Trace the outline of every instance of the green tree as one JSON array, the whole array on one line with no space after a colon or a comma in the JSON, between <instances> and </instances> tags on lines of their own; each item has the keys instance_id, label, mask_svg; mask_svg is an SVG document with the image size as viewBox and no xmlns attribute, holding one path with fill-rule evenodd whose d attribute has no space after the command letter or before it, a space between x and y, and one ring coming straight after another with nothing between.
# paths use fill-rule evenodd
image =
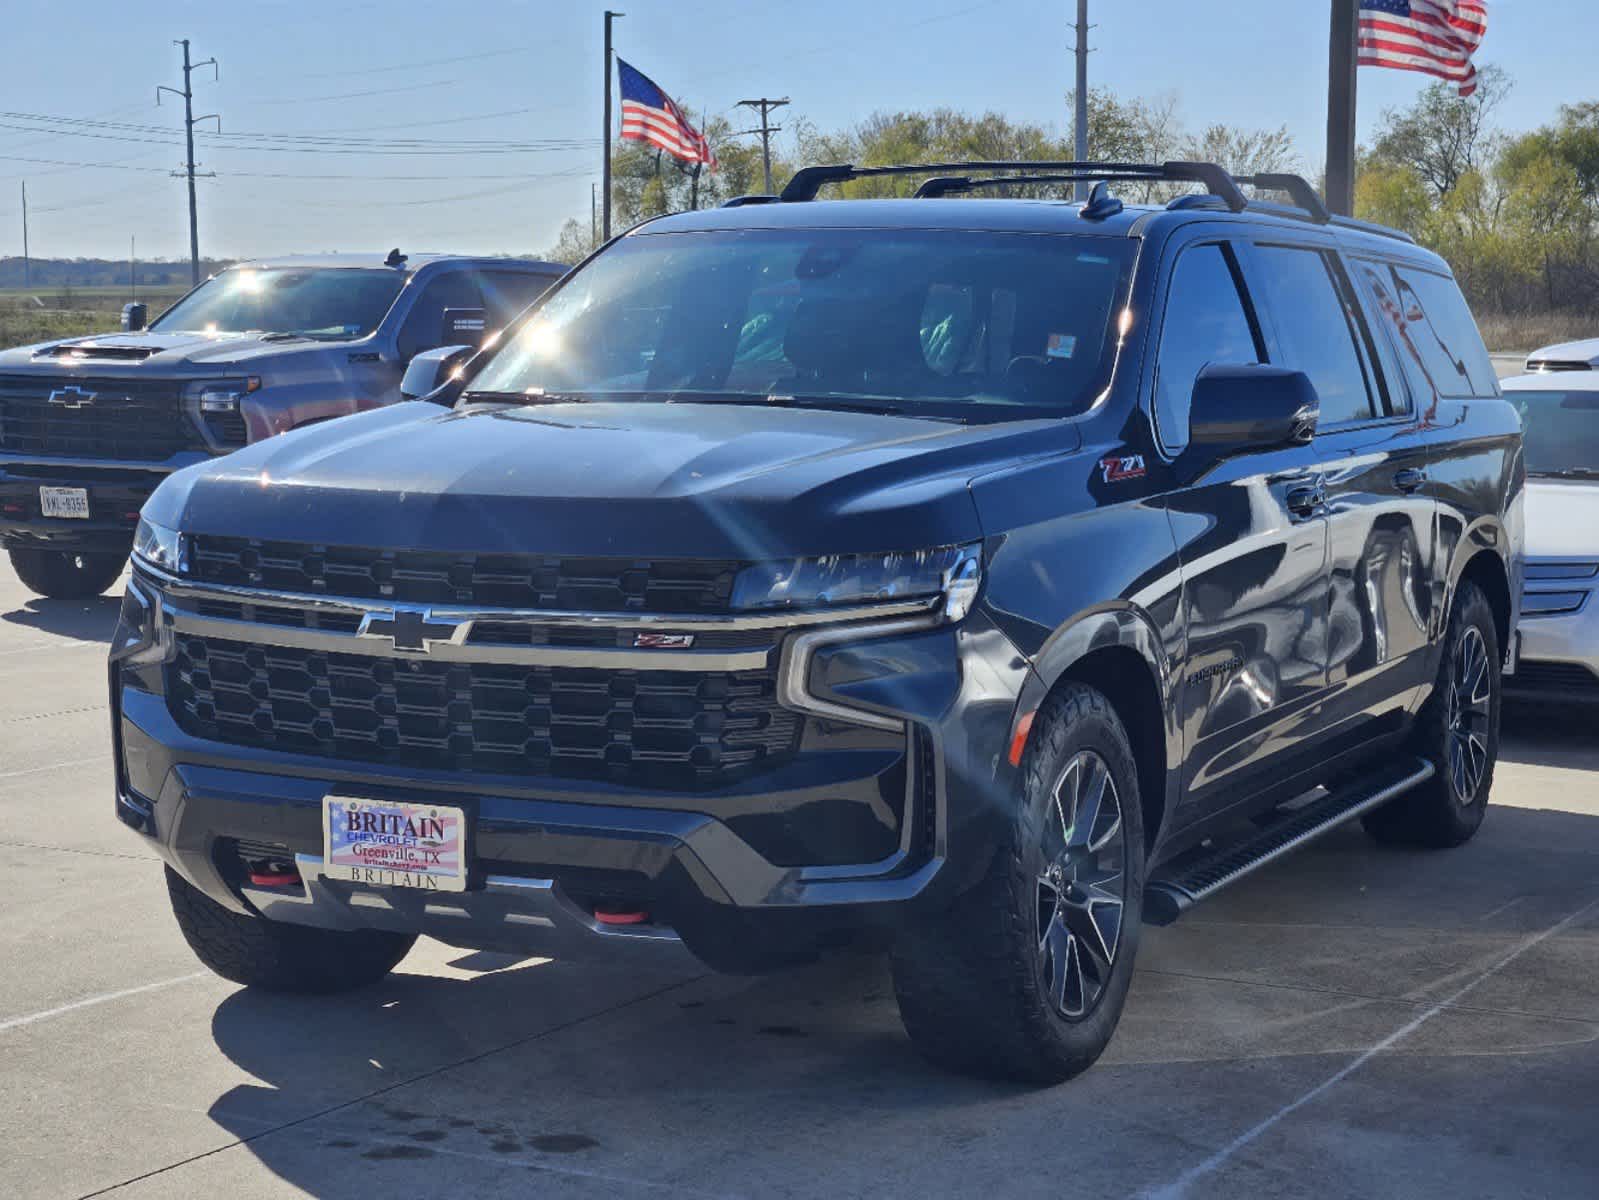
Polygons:
<instances>
[{"instance_id":1,"label":"green tree","mask_svg":"<svg viewBox=\"0 0 1599 1200\"><path fill-rule=\"evenodd\" d=\"M1461 98L1455 85L1440 81L1429 85L1411 107L1385 111L1370 158L1383 165L1409 167L1438 199L1452 191L1466 173L1485 170L1490 164L1498 144L1494 115L1513 87L1509 74L1494 64L1480 70L1477 89L1471 97Z\"/></svg>"},{"instance_id":2,"label":"green tree","mask_svg":"<svg viewBox=\"0 0 1599 1200\"><path fill-rule=\"evenodd\" d=\"M1420 176L1409 166L1367 162L1358 173L1355 194L1355 215L1360 218L1403 230L1419 238L1425 235L1427 222L1433 211L1433 200Z\"/></svg>"}]
</instances>

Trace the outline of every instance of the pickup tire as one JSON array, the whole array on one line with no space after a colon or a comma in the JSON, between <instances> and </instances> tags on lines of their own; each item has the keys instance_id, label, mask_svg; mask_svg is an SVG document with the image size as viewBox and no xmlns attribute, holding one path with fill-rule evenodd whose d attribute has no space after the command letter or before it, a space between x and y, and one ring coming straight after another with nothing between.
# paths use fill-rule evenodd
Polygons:
<instances>
[{"instance_id":1,"label":"pickup tire","mask_svg":"<svg viewBox=\"0 0 1599 1200\"><path fill-rule=\"evenodd\" d=\"M985 877L944 912L920 921L898 937L890 956L901 1017L916 1049L934 1064L963 1073L1043 1084L1059 1083L1089 1068L1103 1052L1118 1023L1132 974L1140 925L1144 876L1144 842L1136 765L1124 727L1106 696L1089 686L1071 681L1051 695L1035 719L1024 762L1022 793Z\"/></svg>"},{"instance_id":2,"label":"pickup tire","mask_svg":"<svg viewBox=\"0 0 1599 1200\"><path fill-rule=\"evenodd\" d=\"M79 552L68 550L49 550L20 547L10 549L8 553L14 570L23 584L37 595L59 599L81 599L100 595L120 577L127 560L127 555L102 552Z\"/></svg>"},{"instance_id":3,"label":"pickup tire","mask_svg":"<svg viewBox=\"0 0 1599 1200\"><path fill-rule=\"evenodd\" d=\"M206 967L229 981L271 992L325 994L348 991L380 981L407 955L417 936L376 930L355 932L333 931L286 924L231 911L204 894L168 867L166 881L173 912L187 943Z\"/></svg>"},{"instance_id":4,"label":"pickup tire","mask_svg":"<svg viewBox=\"0 0 1599 1200\"><path fill-rule=\"evenodd\" d=\"M1458 846L1474 836L1484 819L1499 749L1501 698L1501 653L1493 610L1483 590L1468 580L1459 586L1434 689L1417 717L1413 747L1437 769L1432 778L1388 804L1363 816L1363 825L1370 835L1383 843L1440 848Z\"/></svg>"}]
</instances>

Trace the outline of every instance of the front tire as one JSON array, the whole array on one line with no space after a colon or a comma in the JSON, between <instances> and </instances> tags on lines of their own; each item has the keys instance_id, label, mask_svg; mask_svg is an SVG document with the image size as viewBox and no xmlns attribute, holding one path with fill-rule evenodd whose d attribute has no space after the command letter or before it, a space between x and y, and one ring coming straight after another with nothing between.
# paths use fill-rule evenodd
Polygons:
<instances>
[{"instance_id":1,"label":"front tire","mask_svg":"<svg viewBox=\"0 0 1599 1200\"><path fill-rule=\"evenodd\" d=\"M1418 717L1413 746L1437 768L1431 779L1362 818L1365 829L1379 842L1438 848L1459 846L1474 836L1484 819L1499 749L1501 705L1501 654L1493 610L1481 588L1468 580L1459 586L1435 688Z\"/></svg>"},{"instance_id":2,"label":"front tire","mask_svg":"<svg viewBox=\"0 0 1599 1200\"><path fill-rule=\"evenodd\" d=\"M373 930L355 932L333 931L292 925L232 911L212 900L168 867L165 876L173 912L188 944L205 966L227 980L270 992L324 994L353 990L380 981L404 958L416 940L416 935Z\"/></svg>"},{"instance_id":3,"label":"front tire","mask_svg":"<svg viewBox=\"0 0 1599 1200\"><path fill-rule=\"evenodd\" d=\"M127 560L127 555L102 552L84 552L17 547L9 550L10 561L21 582L35 594L54 599L82 599L100 595L120 577Z\"/></svg>"},{"instance_id":4,"label":"front tire","mask_svg":"<svg viewBox=\"0 0 1599 1200\"><path fill-rule=\"evenodd\" d=\"M986 876L947 911L906 931L894 945L891 962L901 1017L916 1049L932 1063L961 1073L1047 1084L1059 1083L1088 1069L1102 1053L1116 1028L1129 987L1140 926L1144 872L1144 839L1136 766L1125 730L1106 696L1089 686L1071 682L1051 696L1036 717L1024 767L1023 794Z\"/></svg>"}]
</instances>

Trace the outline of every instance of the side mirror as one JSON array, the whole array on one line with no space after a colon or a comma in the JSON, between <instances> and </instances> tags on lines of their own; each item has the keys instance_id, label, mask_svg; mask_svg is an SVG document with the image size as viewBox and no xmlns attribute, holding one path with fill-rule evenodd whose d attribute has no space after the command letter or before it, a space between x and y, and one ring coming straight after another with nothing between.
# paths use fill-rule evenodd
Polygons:
<instances>
[{"instance_id":1,"label":"side mirror","mask_svg":"<svg viewBox=\"0 0 1599 1200\"><path fill-rule=\"evenodd\" d=\"M411 400L426 397L450 381L452 371L476 352L477 347L469 345L450 345L418 353L412 358L402 378L400 389L402 399Z\"/></svg>"},{"instance_id":2,"label":"side mirror","mask_svg":"<svg viewBox=\"0 0 1599 1200\"><path fill-rule=\"evenodd\" d=\"M1319 400L1313 384L1304 372L1265 364L1211 364L1200 370L1191 396L1189 443L1190 451L1212 463L1238 454L1309 444L1314 437L1319 417Z\"/></svg>"},{"instance_id":3,"label":"side mirror","mask_svg":"<svg viewBox=\"0 0 1599 1200\"><path fill-rule=\"evenodd\" d=\"M451 307L444 309L440 344L445 346L468 344L480 348L487 332L487 310L483 308Z\"/></svg>"},{"instance_id":4,"label":"side mirror","mask_svg":"<svg viewBox=\"0 0 1599 1200\"><path fill-rule=\"evenodd\" d=\"M132 302L123 306L121 317L121 327L124 332L136 332L145 329L147 325L147 304L136 302Z\"/></svg>"}]
</instances>

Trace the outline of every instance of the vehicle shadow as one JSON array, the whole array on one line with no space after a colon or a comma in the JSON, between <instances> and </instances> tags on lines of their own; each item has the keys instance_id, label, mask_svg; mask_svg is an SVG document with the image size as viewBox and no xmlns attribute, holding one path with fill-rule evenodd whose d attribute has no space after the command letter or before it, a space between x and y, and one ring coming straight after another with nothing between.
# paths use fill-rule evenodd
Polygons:
<instances>
[{"instance_id":1,"label":"vehicle shadow","mask_svg":"<svg viewBox=\"0 0 1599 1200\"><path fill-rule=\"evenodd\" d=\"M114 633L121 601L121 591L83 600L30 599L19 607L0 613L0 621L19 628L32 629L70 639L109 642Z\"/></svg>"},{"instance_id":2,"label":"vehicle shadow","mask_svg":"<svg viewBox=\"0 0 1599 1200\"><path fill-rule=\"evenodd\" d=\"M1501 761L1533 765L1599 770L1599 706L1561 704L1506 703L1502 713Z\"/></svg>"}]
</instances>

